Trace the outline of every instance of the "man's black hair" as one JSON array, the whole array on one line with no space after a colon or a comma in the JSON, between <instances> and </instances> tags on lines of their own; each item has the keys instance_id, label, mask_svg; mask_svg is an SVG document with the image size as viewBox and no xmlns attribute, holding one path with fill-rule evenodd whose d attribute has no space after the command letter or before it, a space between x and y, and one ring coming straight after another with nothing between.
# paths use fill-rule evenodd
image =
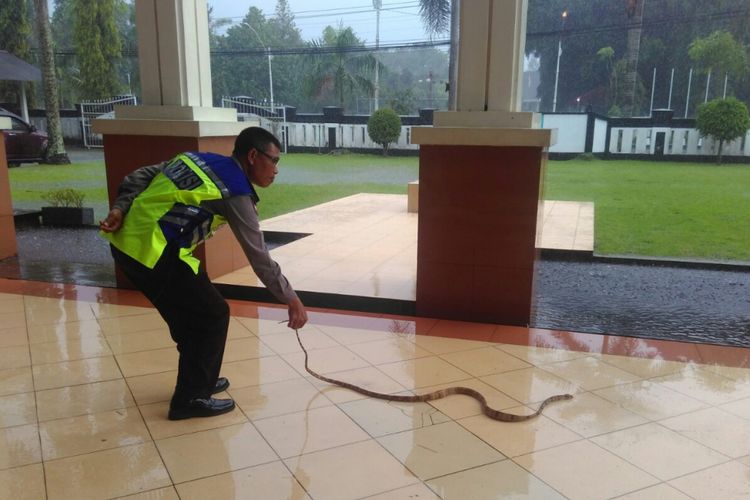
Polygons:
<instances>
[{"instance_id":1,"label":"man's black hair","mask_svg":"<svg viewBox=\"0 0 750 500\"><path fill-rule=\"evenodd\" d=\"M238 135L235 141L234 148L232 156L239 159L244 158L251 149L255 149L264 152L267 148L269 144L274 144L277 148L281 149L281 145L278 139L269 131L261 127L252 126L245 129Z\"/></svg>"}]
</instances>

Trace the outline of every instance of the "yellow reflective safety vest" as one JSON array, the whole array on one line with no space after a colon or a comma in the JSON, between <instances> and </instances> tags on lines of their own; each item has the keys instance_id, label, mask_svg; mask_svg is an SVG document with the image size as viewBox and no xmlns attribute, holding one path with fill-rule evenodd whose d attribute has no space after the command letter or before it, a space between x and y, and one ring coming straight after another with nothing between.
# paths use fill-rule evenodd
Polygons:
<instances>
[{"instance_id":1,"label":"yellow reflective safety vest","mask_svg":"<svg viewBox=\"0 0 750 500\"><path fill-rule=\"evenodd\" d=\"M178 245L180 258L198 274L200 261L191 254L196 246L211 236L218 227L226 223L226 219L201 207L201 202L241 195L250 195L257 201L257 195L242 169L233 158L211 153L183 153L176 156L152 180L148 187L135 198L119 230L114 233L101 233L109 242L121 251L152 270L169 244Z\"/></svg>"}]
</instances>

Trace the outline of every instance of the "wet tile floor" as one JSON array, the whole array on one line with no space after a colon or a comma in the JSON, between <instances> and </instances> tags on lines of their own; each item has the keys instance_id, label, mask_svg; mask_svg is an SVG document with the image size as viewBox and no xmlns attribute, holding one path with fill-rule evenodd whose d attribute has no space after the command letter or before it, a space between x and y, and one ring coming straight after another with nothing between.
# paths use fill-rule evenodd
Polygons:
<instances>
[{"instance_id":1,"label":"wet tile floor","mask_svg":"<svg viewBox=\"0 0 750 500\"><path fill-rule=\"evenodd\" d=\"M484 393L493 407L515 413L530 412L547 396L570 391L575 399L548 406L539 418L521 423L501 423L483 416L476 401L462 395L422 404L396 404L370 398L315 380L304 372L303 358L292 332L277 322L286 314L283 308L231 300L232 318L223 372L233 383L226 393L238 402L237 410L219 417L172 422L166 420L167 404L175 379L176 353L162 320L137 292L0 278L0 490L2 498L25 499L149 498L154 499L260 498L271 499L537 498L541 499L668 498L729 499L750 498L750 349L407 317L394 317L314 310L302 335L310 350L312 368L331 376L390 393L417 393L454 385L470 386Z\"/></svg>"}]
</instances>

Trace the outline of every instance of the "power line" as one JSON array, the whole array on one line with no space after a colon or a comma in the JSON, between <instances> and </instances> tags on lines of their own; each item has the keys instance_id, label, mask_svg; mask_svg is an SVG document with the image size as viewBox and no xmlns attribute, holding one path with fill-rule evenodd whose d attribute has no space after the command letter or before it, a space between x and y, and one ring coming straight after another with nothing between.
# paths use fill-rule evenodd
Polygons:
<instances>
[{"instance_id":1,"label":"power line","mask_svg":"<svg viewBox=\"0 0 750 500\"><path fill-rule=\"evenodd\" d=\"M333 17L364 13L372 13L376 11L371 4L367 6L354 6L311 10L292 12L291 13L295 20L300 19L309 19L323 17ZM404 8L419 7L419 1L404 2L388 4L384 4L380 10L394 10ZM245 15L241 16L225 16L220 19L244 19ZM275 19L275 15L265 17L268 19Z\"/></svg>"},{"instance_id":2,"label":"power line","mask_svg":"<svg viewBox=\"0 0 750 500\"><path fill-rule=\"evenodd\" d=\"M381 43L377 48L373 45L353 46L344 48L321 46L312 46L285 48L270 48L270 54L274 56L280 55L311 55L341 53L358 53L382 51L397 49L421 49L450 45L450 40L444 39L442 40L433 40L391 43ZM214 49L210 50L210 55L268 55L269 51L264 48L249 48L247 49ZM77 54L74 49L58 49L54 51L54 56L73 56ZM128 57L137 57L137 50L129 48L122 51L122 55ZM40 52L38 48L32 48L31 52L36 53Z\"/></svg>"}]
</instances>

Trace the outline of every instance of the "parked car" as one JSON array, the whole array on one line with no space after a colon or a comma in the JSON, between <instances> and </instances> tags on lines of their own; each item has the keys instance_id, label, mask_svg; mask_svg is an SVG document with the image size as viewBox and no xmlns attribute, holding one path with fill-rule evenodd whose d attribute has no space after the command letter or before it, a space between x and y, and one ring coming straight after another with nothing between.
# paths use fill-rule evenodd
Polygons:
<instances>
[{"instance_id":1,"label":"parked car","mask_svg":"<svg viewBox=\"0 0 750 500\"><path fill-rule=\"evenodd\" d=\"M12 128L7 130L3 130L5 145L7 162L9 166L16 166L22 163L35 162L43 161L46 157L48 145L48 137L46 133L37 130L35 126L31 125L24 121L21 117L0 107L0 117L6 117L11 118Z\"/></svg>"}]
</instances>

